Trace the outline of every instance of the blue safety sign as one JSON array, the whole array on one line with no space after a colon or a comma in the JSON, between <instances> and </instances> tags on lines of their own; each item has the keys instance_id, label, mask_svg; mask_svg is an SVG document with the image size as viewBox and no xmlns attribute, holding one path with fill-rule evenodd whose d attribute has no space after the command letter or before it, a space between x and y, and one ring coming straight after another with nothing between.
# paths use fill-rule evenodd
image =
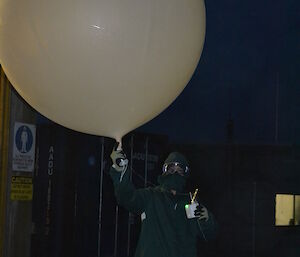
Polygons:
<instances>
[{"instance_id":1,"label":"blue safety sign","mask_svg":"<svg viewBox=\"0 0 300 257\"><path fill-rule=\"evenodd\" d=\"M28 171L32 172L34 170L35 156L35 137L36 129L35 125L23 123L16 122L15 124L14 131L14 135L13 160L12 167L14 171Z\"/></svg>"}]
</instances>

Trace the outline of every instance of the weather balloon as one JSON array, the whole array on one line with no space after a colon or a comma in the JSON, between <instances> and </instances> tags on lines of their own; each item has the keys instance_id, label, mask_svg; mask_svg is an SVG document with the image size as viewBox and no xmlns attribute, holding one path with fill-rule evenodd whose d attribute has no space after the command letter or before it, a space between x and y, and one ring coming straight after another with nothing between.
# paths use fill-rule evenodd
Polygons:
<instances>
[{"instance_id":1,"label":"weather balloon","mask_svg":"<svg viewBox=\"0 0 300 257\"><path fill-rule=\"evenodd\" d=\"M197 65L202 51L205 34L205 8L203 0L61 0L42 1L38 0L17 1L9 0L0 0L0 62L12 84L22 97L35 109L50 119L66 127L86 133L111 137L119 139L125 134L150 120L166 108L182 91L190 79Z\"/></svg>"}]
</instances>

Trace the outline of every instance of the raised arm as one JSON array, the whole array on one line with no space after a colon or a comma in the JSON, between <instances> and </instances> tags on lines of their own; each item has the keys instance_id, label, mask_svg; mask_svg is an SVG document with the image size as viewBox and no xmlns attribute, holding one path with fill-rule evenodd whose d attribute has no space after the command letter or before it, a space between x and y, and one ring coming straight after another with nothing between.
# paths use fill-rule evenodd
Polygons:
<instances>
[{"instance_id":1,"label":"raised arm","mask_svg":"<svg viewBox=\"0 0 300 257\"><path fill-rule=\"evenodd\" d=\"M113 164L110 170L110 175L113 181L114 188L115 194L118 204L124 207L130 211L136 213L140 213L144 211L147 204L151 196L151 191L148 189L136 189L133 184L130 180L130 170L128 167L128 161L125 154L122 150L116 150L114 149L111 155L111 157Z\"/></svg>"}]
</instances>

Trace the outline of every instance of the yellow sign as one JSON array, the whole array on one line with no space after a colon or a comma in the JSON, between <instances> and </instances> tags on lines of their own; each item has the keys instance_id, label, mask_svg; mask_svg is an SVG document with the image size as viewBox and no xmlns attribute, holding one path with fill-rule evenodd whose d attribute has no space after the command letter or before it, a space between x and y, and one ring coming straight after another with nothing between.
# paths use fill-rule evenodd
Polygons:
<instances>
[{"instance_id":1,"label":"yellow sign","mask_svg":"<svg viewBox=\"0 0 300 257\"><path fill-rule=\"evenodd\" d=\"M18 201L31 201L32 199L33 188L32 181L32 177L16 176L12 176L11 187L11 200Z\"/></svg>"}]
</instances>

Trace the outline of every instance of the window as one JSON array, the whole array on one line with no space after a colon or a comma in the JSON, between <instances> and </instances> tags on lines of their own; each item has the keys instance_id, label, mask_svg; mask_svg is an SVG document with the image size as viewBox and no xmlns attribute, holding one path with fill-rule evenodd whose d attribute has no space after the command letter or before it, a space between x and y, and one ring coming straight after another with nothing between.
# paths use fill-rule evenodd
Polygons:
<instances>
[{"instance_id":1,"label":"window","mask_svg":"<svg viewBox=\"0 0 300 257\"><path fill-rule=\"evenodd\" d=\"M300 225L300 195L286 194L276 194L276 198L275 219L275 225L278 226L291 226Z\"/></svg>"}]
</instances>

